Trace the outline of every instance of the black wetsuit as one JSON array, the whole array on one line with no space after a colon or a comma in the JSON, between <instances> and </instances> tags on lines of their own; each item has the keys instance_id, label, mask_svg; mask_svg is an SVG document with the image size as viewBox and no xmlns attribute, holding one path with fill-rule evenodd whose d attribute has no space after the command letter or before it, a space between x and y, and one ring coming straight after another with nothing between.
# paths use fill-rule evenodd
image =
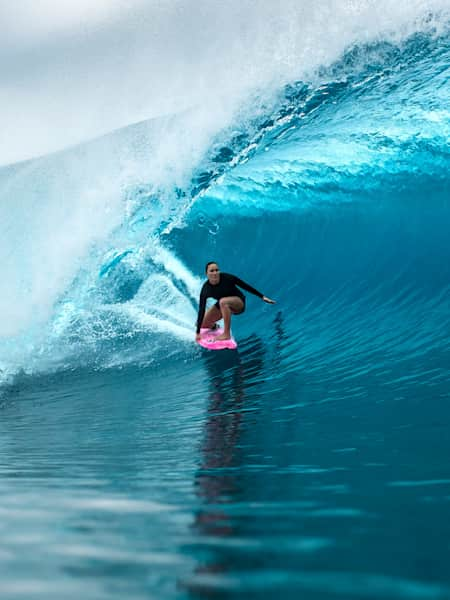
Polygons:
<instances>
[{"instance_id":1,"label":"black wetsuit","mask_svg":"<svg viewBox=\"0 0 450 600\"><path fill-rule=\"evenodd\" d=\"M232 296L236 296L242 299L245 308L245 295L235 286L238 286L251 293L263 299L263 294L258 291L237 277L231 274L221 272L219 282L218 284L213 285L208 281L205 282L200 293L199 307L197 323L197 333L199 333L206 309L206 299L212 297L219 301L222 298ZM219 302L215 304L220 310Z\"/></svg>"}]
</instances>

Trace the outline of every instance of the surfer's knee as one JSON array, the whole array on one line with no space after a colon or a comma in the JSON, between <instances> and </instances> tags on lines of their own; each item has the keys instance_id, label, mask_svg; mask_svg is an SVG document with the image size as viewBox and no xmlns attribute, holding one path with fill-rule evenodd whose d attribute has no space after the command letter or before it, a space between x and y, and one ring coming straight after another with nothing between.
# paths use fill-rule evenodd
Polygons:
<instances>
[{"instance_id":1,"label":"surfer's knee","mask_svg":"<svg viewBox=\"0 0 450 600\"><path fill-rule=\"evenodd\" d=\"M226 308L229 309L230 307L229 302L227 298L221 298L219 301L220 308L222 309Z\"/></svg>"}]
</instances>

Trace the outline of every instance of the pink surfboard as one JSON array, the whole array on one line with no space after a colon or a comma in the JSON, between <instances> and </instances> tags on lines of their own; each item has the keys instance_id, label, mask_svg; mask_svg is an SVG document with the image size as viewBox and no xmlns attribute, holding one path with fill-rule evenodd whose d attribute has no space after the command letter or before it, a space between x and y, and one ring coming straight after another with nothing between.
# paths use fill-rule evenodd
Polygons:
<instances>
[{"instance_id":1,"label":"pink surfboard","mask_svg":"<svg viewBox=\"0 0 450 600\"><path fill-rule=\"evenodd\" d=\"M223 329L221 328L214 330L203 328L199 331L201 336L197 343L201 346L210 350L237 349L237 344L233 337L229 340L221 340L217 341L215 338L223 333Z\"/></svg>"}]
</instances>

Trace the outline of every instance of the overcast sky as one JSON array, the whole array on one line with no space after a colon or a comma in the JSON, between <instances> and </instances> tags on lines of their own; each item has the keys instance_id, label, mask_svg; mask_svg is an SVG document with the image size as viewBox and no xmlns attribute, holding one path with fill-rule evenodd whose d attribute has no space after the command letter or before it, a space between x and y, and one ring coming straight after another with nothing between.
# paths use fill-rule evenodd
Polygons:
<instances>
[{"instance_id":1,"label":"overcast sky","mask_svg":"<svg viewBox=\"0 0 450 600\"><path fill-rule=\"evenodd\" d=\"M0 42L0 165L58 149L167 110L176 108L176 99L170 104L170 94L165 95L166 103L162 102L164 79L171 83L166 69L174 69L173 58L181 54L168 47L163 29L172 21L168 12L176 9L177 2L170 3L135 0L0 0L0 21L2 29Z\"/></svg>"}]
</instances>

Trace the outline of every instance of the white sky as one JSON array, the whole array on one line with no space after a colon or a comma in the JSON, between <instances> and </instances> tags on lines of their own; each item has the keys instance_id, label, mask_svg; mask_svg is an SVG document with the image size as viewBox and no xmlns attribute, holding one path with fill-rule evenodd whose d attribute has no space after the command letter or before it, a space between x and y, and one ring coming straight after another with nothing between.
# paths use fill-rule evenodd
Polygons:
<instances>
[{"instance_id":1,"label":"white sky","mask_svg":"<svg viewBox=\"0 0 450 600\"><path fill-rule=\"evenodd\" d=\"M0 20L2 32L0 39L0 165L56 150L139 120L178 110L188 104L178 88L173 96L175 71L182 68L186 55L183 49L183 17L175 14L184 10L181 3L137 0L0 0Z\"/></svg>"}]
</instances>

